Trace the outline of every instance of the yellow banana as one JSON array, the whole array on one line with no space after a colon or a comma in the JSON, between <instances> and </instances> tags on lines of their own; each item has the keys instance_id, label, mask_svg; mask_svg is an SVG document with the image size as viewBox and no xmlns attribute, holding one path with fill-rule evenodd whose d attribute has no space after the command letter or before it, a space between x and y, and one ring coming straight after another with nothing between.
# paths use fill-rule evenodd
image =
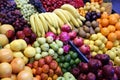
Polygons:
<instances>
[{"instance_id":1,"label":"yellow banana","mask_svg":"<svg viewBox=\"0 0 120 80\"><path fill-rule=\"evenodd\" d=\"M77 27L79 27L79 24L74 16L68 11L65 12L70 16L70 17L73 24Z\"/></svg>"},{"instance_id":2,"label":"yellow banana","mask_svg":"<svg viewBox=\"0 0 120 80\"><path fill-rule=\"evenodd\" d=\"M48 26L46 21L44 17L42 16L44 15L39 14L39 17L43 25L45 32L48 32Z\"/></svg>"},{"instance_id":3,"label":"yellow banana","mask_svg":"<svg viewBox=\"0 0 120 80\"><path fill-rule=\"evenodd\" d=\"M73 30L74 28L74 26L72 22L70 20L70 24L72 28Z\"/></svg>"},{"instance_id":4,"label":"yellow banana","mask_svg":"<svg viewBox=\"0 0 120 80\"><path fill-rule=\"evenodd\" d=\"M38 16L38 14L35 14L35 19L38 26L38 29L42 35L43 38L45 36L45 32L41 21Z\"/></svg>"},{"instance_id":5,"label":"yellow banana","mask_svg":"<svg viewBox=\"0 0 120 80\"><path fill-rule=\"evenodd\" d=\"M86 20L85 17L84 17L80 15L79 18L80 20L85 21Z\"/></svg>"},{"instance_id":6,"label":"yellow banana","mask_svg":"<svg viewBox=\"0 0 120 80\"><path fill-rule=\"evenodd\" d=\"M78 18L77 20L80 26L84 25L83 24L82 21Z\"/></svg>"},{"instance_id":7,"label":"yellow banana","mask_svg":"<svg viewBox=\"0 0 120 80\"><path fill-rule=\"evenodd\" d=\"M57 34L60 34L61 32L61 30L59 26L57 29Z\"/></svg>"},{"instance_id":8,"label":"yellow banana","mask_svg":"<svg viewBox=\"0 0 120 80\"><path fill-rule=\"evenodd\" d=\"M57 32L55 28L51 25L50 24L49 22L48 25L48 26L51 31L56 34Z\"/></svg>"},{"instance_id":9,"label":"yellow banana","mask_svg":"<svg viewBox=\"0 0 120 80\"><path fill-rule=\"evenodd\" d=\"M60 17L58 18L61 18L64 23L67 23L68 21L66 18L59 9L55 9L53 12L58 16Z\"/></svg>"},{"instance_id":10,"label":"yellow banana","mask_svg":"<svg viewBox=\"0 0 120 80\"><path fill-rule=\"evenodd\" d=\"M36 34L36 29L34 21L34 15L31 15L30 18L30 22L32 31Z\"/></svg>"},{"instance_id":11,"label":"yellow banana","mask_svg":"<svg viewBox=\"0 0 120 80\"><path fill-rule=\"evenodd\" d=\"M78 10L75 9L72 5L68 4L65 4L61 6L61 9L69 11L74 17L78 18L80 15L78 11Z\"/></svg>"}]
</instances>

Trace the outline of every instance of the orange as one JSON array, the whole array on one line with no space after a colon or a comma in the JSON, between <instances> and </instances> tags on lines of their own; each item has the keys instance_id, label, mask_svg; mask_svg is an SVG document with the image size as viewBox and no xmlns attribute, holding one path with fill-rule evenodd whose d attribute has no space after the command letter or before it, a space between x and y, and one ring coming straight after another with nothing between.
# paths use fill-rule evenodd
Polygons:
<instances>
[{"instance_id":1,"label":"orange","mask_svg":"<svg viewBox=\"0 0 120 80\"><path fill-rule=\"evenodd\" d=\"M116 13L112 14L118 19L120 18L120 15Z\"/></svg>"},{"instance_id":2,"label":"orange","mask_svg":"<svg viewBox=\"0 0 120 80\"><path fill-rule=\"evenodd\" d=\"M102 25L100 24L99 23L99 28L102 29Z\"/></svg>"},{"instance_id":3,"label":"orange","mask_svg":"<svg viewBox=\"0 0 120 80\"><path fill-rule=\"evenodd\" d=\"M109 17L107 16L109 16L107 12L103 12L103 14L101 16L102 19L107 18Z\"/></svg>"},{"instance_id":4,"label":"orange","mask_svg":"<svg viewBox=\"0 0 120 80\"><path fill-rule=\"evenodd\" d=\"M108 40L113 42L117 39L117 35L114 33L112 32L108 34Z\"/></svg>"},{"instance_id":5,"label":"orange","mask_svg":"<svg viewBox=\"0 0 120 80\"><path fill-rule=\"evenodd\" d=\"M117 22L115 25L116 29L119 30L120 30L120 22Z\"/></svg>"},{"instance_id":6,"label":"orange","mask_svg":"<svg viewBox=\"0 0 120 80\"><path fill-rule=\"evenodd\" d=\"M117 39L120 40L120 31L115 31L116 36L117 34Z\"/></svg>"},{"instance_id":7,"label":"orange","mask_svg":"<svg viewBox=\"0 0 120 80\"><path fill-rule=\"evenodd\" d=\"M101 19L97 19L97 22L101 23Z\"/></svg>"},{"instance_id":8,"label":"orange","mask_svg":"<svg viewBox=\"0 0 120 80\"><path fill-rule=\"evenodd\" d=\"M109 20L105 18L106 19L101 19L101 24L103 27L107 27L109 23Z\"/></svg>"},{"instance_id":9,"label":"orange","mask_svg":"<svg viewBox=\"0 0 120 80\"><path fill-rule=\"evenodd\" d=\"M104 36L107 36L109 33L110 32L109 29L105 28L103 28L102 27L101 32Z\"/></svg>"},{"instance_id":10,"label":"orange","mask_svg":"<svg viewBox=\"0 0 120 80\"><path fill-rule=\"evenodd\" d=\"M109 17L109 24L112 24L113 25L117 23L118 21L118 20L112 13Z\"/></svg>"},{"instance_id":11,"label":"orange","mask_svg":"<svg viewBox=\"0 0 120 80\"><path fill-rule=\"evenodd\" d=\"M116 30L115 26L111 25L109 25L108 28L110 32L114 32Z\"/></svg>"},{"instance_id":12,"label":"orange","mask_svg":"<svg viewBox=\"0 0 120 80\"><path fill-rule=\"evenodd\" d=\"M53 76L53 80L57 80L58 76L59 75L55 74Z\"/></svg>"},{"instance_id":13,"label":"orange","mask_svg":"<svg viewBox=\"0 0 120 80\"><path fill-rule=\"evenodd\" d=\"M113 43L111 41L107 41L106 46L107 49L111 49L113 47Z\"/></svg>"}]
</instances>

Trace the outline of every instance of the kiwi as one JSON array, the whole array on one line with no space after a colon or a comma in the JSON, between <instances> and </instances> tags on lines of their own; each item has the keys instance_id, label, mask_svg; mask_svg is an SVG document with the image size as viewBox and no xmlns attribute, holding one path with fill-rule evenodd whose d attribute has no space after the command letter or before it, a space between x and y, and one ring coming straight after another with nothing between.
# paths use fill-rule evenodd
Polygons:
<instances>
[{"instance_id":1,"label":"kiwi","mask_svg":"<svg viewBox=\"0 0 120 80\"><path fill-rule=\"evenodd\" d=\"M95 33L96 33L100 32L100 28L98 27L95 28Z\"/></svg>"},{"instance_id":2,"label":"kiwi","mask_svg":"<svg viewBox=\"0 0 120 80\"><path fill-rule=\"evenodd\" d=\"M86 26L90 27L91 26L91 22L90 21L86 21L85 24Z\"/></svg>"},{"instance_id":3,"label":"kiwi","mask_svg":"<svg viewBox=\"0 0 120 80\"><path fill-rule=\"evenodd\" d=\"M79 36L83 37L84 39L86 37L86 33L82 28L80 29L79 30Z\"/></svg>"},{"instance_id":4,"label":"kiwi","mask_svg":"<svg viewBox=\"0 0 120 80\"><path fill-rule=\"evenodd\" d=\"M91 26L90 28L90 34L95 34L95 32L93 28Z\"/></svg>"},{"instance_id":5,"label":"kiwi","mask_svg":"<svg viewBox=\"0 0 120 80\"><path fill-rule=\"evenodd\" d=\"M87 39L90 38L90 33L86 33L86 37Z\"/></svg>"},{"instance_id":6,"label":"kiwi","mask_svg":"<svg viewBox=\"0 0 120 80\"><path fill-rule=\"evenodd\" d=\"M89 33L90 31L89 26L88 28L85 24L83 27L83 28L85 32Z\"/></svg>"},{"instance_id":7,"label":"kiwi","mask_svg":"<svg viewBox=\"0 0 120 80\"><path fill-rule=\"evenodd\" d=\"M95 28L99 26L98 22L94 20L95 21L91 21L93 22L91 23L93 28Z\"/></svg>"}]
</instances>

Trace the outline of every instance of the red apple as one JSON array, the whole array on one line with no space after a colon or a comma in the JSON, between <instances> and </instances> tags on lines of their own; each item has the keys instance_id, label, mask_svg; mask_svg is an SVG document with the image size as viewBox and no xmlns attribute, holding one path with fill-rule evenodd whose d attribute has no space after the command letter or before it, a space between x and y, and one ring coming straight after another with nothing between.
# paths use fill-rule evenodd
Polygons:
<instances>
[{"instance_id":1,"label":"red apple","mask_svg":"<svg viewBox=\"0 0 120 80\"><path fill-rule=\"evenodd\" d=\"M44 60L43 58L38 61L38 66L41 67L45 64L45 58Z\"/></svg>"},{"instance_id":2,"label":"red apple","mask_svg":"<svg viewBox=\"0 0 120 80\"><path fill-rule=\"evenodd\" d=\"M20 39L24 39L25 37L25 35L23 31L18 31L17 33L17 37Z\"/></svg>"},{"instance_id":3,"label":"red apple","mask_svg":"<svg viewBox=\"0 0 120 80\"><path fill-rule=\"evenodd\" d=\"M83 54L88 55L90 54L90 47L89 46L84 44L85 45L82 45L79 49Z\"/></svg>"},{"instance_id":4,"label":"red apple","mask_svg":"<svg viewBox=\"0 0 120 80\"><path fill-rule=\"evenodd\" d=\"M61 30L64 32L70 32L71 30L70 26L66 24L62 26Z\"/></svg>"},{"instance_id":5,"label":"red apple","mask_svg":"<svg viewBox=\"0 0 120 80\"><path fill-rule=\"evenodd\" d=\"M76 37L73 41L73 42L77 47L81 47L84 43L84 41L82 37Z\"/></svg>"},{"instance_id":6,"label":"red apple","mask_svg":"<svg viewBox=\"0 0 120 80\"><path fill-rule=\"evenodd\" d=\"M74 39L77 35L78 34L74 31L70 32L69 33L70 39Z\"/></svg>"},{"instance_id":7,"label":"red apple","mask_svg":"<svg viewBox=\"0 0 120 80\"><path fill-rule=\"evenodd\" d=\"M8 30L6 33L6 35L8 38L12 38L15 34L16 33L12 30Z\"/></svg>"},{"instance_id":8,"label":"red apple","mask_svg":"<svg viewBox=\"0 0 120 80\"><path fill-rule=\"evenodd\" d=\"M25 27L23 30L23 31L25 35L26 36L30 36L32 32L32 31L29 27Z\"/></svg>"}]
</instances>

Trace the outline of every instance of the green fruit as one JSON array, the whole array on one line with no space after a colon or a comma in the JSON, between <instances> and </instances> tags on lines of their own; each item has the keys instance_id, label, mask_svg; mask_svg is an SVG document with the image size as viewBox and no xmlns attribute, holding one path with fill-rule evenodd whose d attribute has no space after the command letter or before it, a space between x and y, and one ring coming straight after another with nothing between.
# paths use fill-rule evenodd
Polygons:
<instances>
[{"instance_id":1,"label":"green fruit","mask_svg":"<svg viewBox=\"0 0 120 80\"><path fill-rule=\"evenodd\" d=\"M63 73L67 72L67 70L63 68L62 69ZM66 80L66 79L65 78L65 80Z\"/></svg>"},{"instance_id":2,"label":"green fruit","mask_svg":"<svg viewBox=\"0 0 120 80\"><path fill-rule=\"evenodd\" d=\"M55 51L56 51L60 48L58 46L54 41L51 45L50 43L50 47Z\"/></svg>"},{"instance_id":3,"label":"green fruit","mask_svg":"<svg viewBox=\"0 0 120 80\"><path fill-rule=\"evenodd\" d=\"M65 52L64 51L63 48L59 48L58 50L58 54L61 55Z\"/></svg>"},{"instance_id":4,"label":"green fruit","mask_svg":"<svg viewBox=\"0 0 120 80\"><path fill-rule=\"evenodd\" d=\"M58 58L58 54L56 52L53 56L53 59L57 59Z\"/></svg>"},{"instance_id":5,"label":"green fruit","mask_svg":"<svg viewBox=\"0 0 120 80\"><path fill-rule=\"evenodd\" d=\"M48 51L49 49L49 45L50 44L46 43L42 45L41 44L41 49L44 51Z\"/></svg>"},{"instance_id":6,"label":"green fruit","mask_svg":"<svg viewBox=\"0 0 120 80\"><path fill-rule=\"evenodd\" d=\"M67 69L69 67L69 63L65 62L63 65L63 67Z\"/></svg>"},{"instance_id":7,"label":"green fruit","mask_svg":"<svg viewBox=\"0 0 120 80\"><path fill-rule=\"evenodd\" d=\"M66 80L76 80L74 76L69 72L65 72L67 73L63 73L65 74L63 75L65 79Z\"/></svg>"},{"instance_id":8,"label":"green fruit","mask_svg":"<svg viewBox=\"0 0 120 80\"><path fill-rule=\"evenodd\" d=\"M71 56L74 52L73 51L69 51L69 53Z\"/></svg>"},{"instance_id":9,"label":"green fruit","mask_svg":"<svg viewBox=\"0 0 120 80\"><path fill-rule=\"evenodd\" d=\"M59 66L62 67L63 67L63 63L59 63Z\"/></svg>"},{"instance_id":10,"label":"green fruit","mask_svg":"<svg viewBox=\"0 0 120 80\"><path fill-rule=\"evenodd\" d=\"M69 62L71 59L70 53L69 55L68 53L65 57L65 61Z\"/></svg>"},{"instance_id":11,"label":"green fruit","mask_svg":"<svg viewBox=\"0 0 120 80\"><path fill-rule=\"evenodd\" d=\"M75 63L78 64L82 61L78 58L76 60L75 58Z\"/></svg>"},{"instance_id":12,"label":"green fruit","mask_svg":"<svg viewBox=\"0 0 120 80\"><path fill-rule=\"evenodd\" d=\"M47 42L48 43L52 43L54 39L52 38L54 37L49 36L46 38Z\"/></svg>"},{"instance_id":13,"label":"green fruit","mask_svg":"<svg viewBox=\"0 0 120 80\"><path fill-rule=\"evenodd\" d=\"M33 47L39 47L40 46L38 42L39 41L36 41L33 43Z\"/></svg>"},{"instance_id":14,"label":"green fruit","mask_svg":"<svg viewBox=\"0 0 120 80\"><path fill-rule=\"evenodd\" d=\"M56 43L59 47L60 49L63 45L63 42L59 40L56 40Z\"/></svg>"},{"instance_id":15,"label":"green fruit","mask_svg":"<svg viewBox=\"0 0 120 80\"><path fill-rule=\"evenodd\" d=\"M72 67L70 66L66 69L69 71L70 71Z\"/></svg>"},{"instance_id":16,"label":"green fruit","mask_svg":"<svg viewBox=\"0 0 120 80\"><path fill-rule=\"evenodd\" d=\"M63 77L58 77L57 80L65 80L65 78Z\"/></svg>"},{"instance_id":17,"label":"green fruit","mask_svg":"<svg viewBox=\"0 0 120 80\"><path fill-rule=\"evenodd\" d=\"M36 53L41 53L41 48L40 47L36 47L36 49L35 47Z\"/></svg>"},{"instance_id":18,"label":"green fruit","mask_svg":"<svg viewBox=\"0 0 120 80\"><path fill-rule=\"evenodd\" d=\"M75 52L72 54L71 55L72 59L76 59L78 56L79 55Z\"/></svg>"},{"instance_id":19,"label":"green fruit","mask_svg":"<svg viewBox=\"0 0 120 80\"><path fill-rule=\"evenodd\" d=\"M42 37L41 38L37 38L37 40L41 45L45 43L46 43L46 38Z\"/></svg>"},{"instance_id":20,"label":"green fruit","mask_svg":"<svg viewBox=\"0 0 120 80\"><path fill-rule=\"evenodd\" d=\"M35 56L35 60L38 60L43 57L42 56L41 54L36 54Z\"/></svg>"},{"instance_id":21,"label":"green fruit","mask_svg":"<svg viewBox=\"0 0 120 80\"><path fill-rule=\"evenodd\" d=\"M56 60L59 64L60 62L60 58L57 58Z\"/></svg>"},{"instance_id":22,"label":"green fruit","mask_svg":"<svg viewBox=\"0 0 120 80\"><path fill-rule=\"evenodd\" d=\"M61 63L62 62L66 61L65 60L65 57L64 56L60 56Z\"/></svg>"},{"instance_id":23,"label":"green fruit","mask_svg":"<svg viewBox=\"0 0 120 80\"><path fill-rule=\"evenodd\" d=\"M54 56L55 53L53 49L49 49L48 51L49 55Z\"/></svg>"},{"instance_id":24,"label":"green fruit","mask_svg":"<svg viewBox=\"0 0 120 80\"><path fill-rule=\"evenodd\" d=\"M72 67L74 67L72 68L76 67L75 63Z\"/></svg>"},{"instance_id":25,"label":"green fruit","mask_svg":"<svg viewBox=\"0 0 120 80\"><path fill-rule=\"evenodd\" d=\"M75 63L75 62L72 58L70 61L70 65L76 64Z\"/></svg>"},{"instance_id":26,"label":"green fruit","mask_svg":"<svg viewBox=\"0 0 120 80\"><path fill-rule=\"evenodd\" d=\"M48 52L43 52L41 53L42 57L44 57L48 56Z\"/></svg>"}]
</instances>

